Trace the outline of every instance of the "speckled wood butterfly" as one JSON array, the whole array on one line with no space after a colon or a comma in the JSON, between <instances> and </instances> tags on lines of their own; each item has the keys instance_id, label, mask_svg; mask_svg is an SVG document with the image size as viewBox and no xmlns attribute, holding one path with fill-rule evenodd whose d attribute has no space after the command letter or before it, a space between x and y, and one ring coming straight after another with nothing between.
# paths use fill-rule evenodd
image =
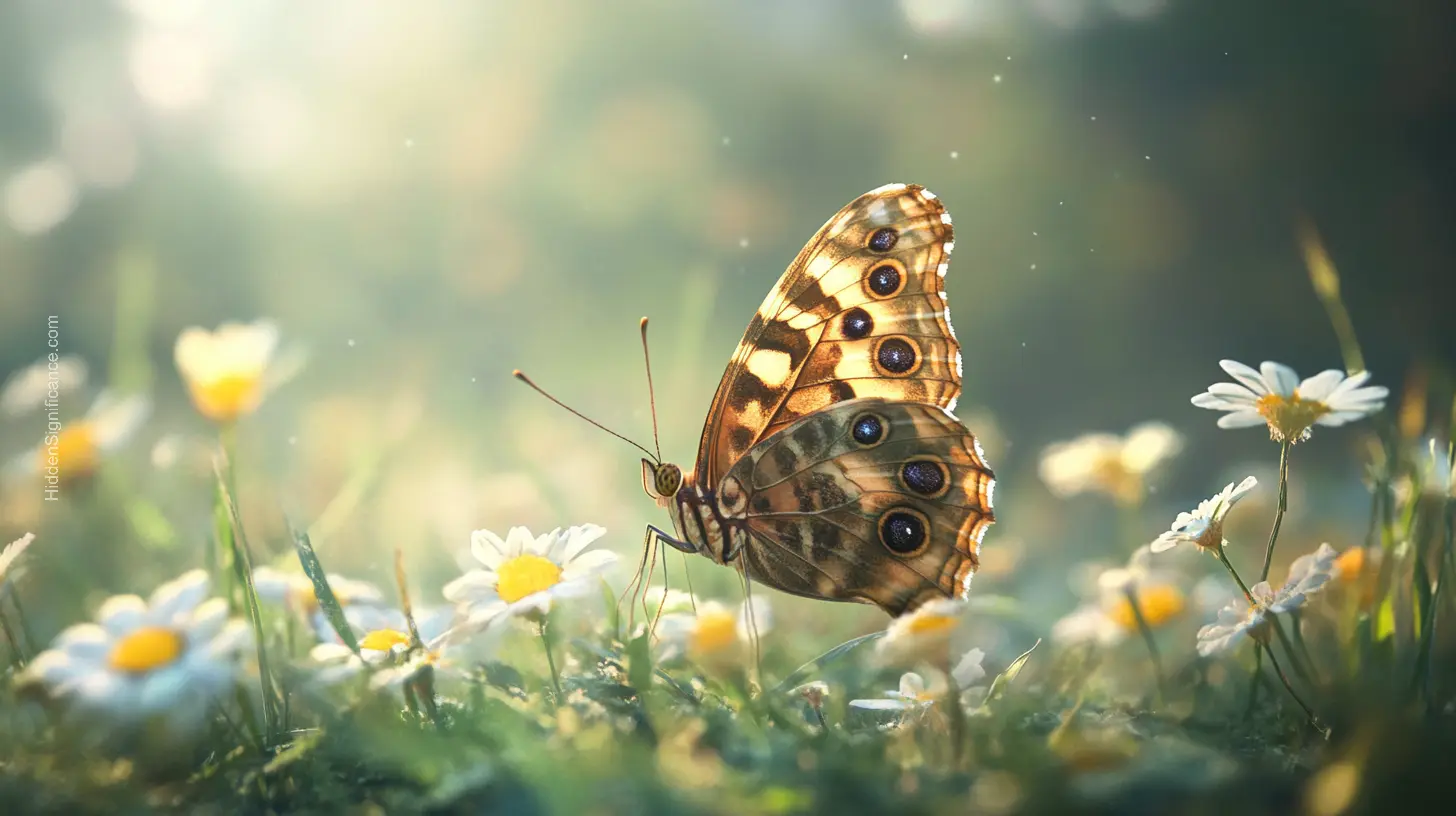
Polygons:
<instances>
[{"instance_id":1,"label":"speckled wood butterfly","mask_svg":"<svg viewBox=\"0 0 1456 816\"><path fill-rule=\"evenodd\" d=\"M835 214L802 249L755 314L728 365L709 410L692 474L656 458L642 460L644 488L671 516L676 536L649 525L647 537L739 569L753 581L808 598L872 603L896 616L936 597L964 597L978 562L979 543L993 519L994 477L974 436L951 413L960 390L961 358L942 285L953 244L951 219L935 196L917 185L891 184L864 194Z\"/></svg>"}]
</instances>

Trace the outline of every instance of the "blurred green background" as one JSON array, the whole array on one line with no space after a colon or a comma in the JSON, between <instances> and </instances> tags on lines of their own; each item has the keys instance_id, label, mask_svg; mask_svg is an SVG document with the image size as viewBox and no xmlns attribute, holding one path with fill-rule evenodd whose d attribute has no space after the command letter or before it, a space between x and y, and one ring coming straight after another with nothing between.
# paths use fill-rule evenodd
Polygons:
<instances>
[{"instance_id":1,"label":"blurred green background","mask_svg":"<svg viewBox=\"0 0 1456 816\"><path fill-rule=\"evenodd\" d=\"M635 321L651 315L664 454L687 464L722 368L752 312L802 243L845 202L888 181L921 182L954 214L958 243L947 284L966 365L960 417L984 439L1000 479L998 523L985 544L1038 564L1039 574L992 570L977 587L1037 599L1048 619L1073 605L1062 567L1095 554L1125 554L1177 511L1248 471L1270 479L1277 452L1260 431L1222 432L1187 399L1222 376L1217 359L1282 360L1306 374L1341 364L1337 344L1304 270L1293 226L1303 212L1324 234L1376 379L1398 397L1408 376L1424 377L1449 406L1456 201L1453 11L1450 2L1159 0L660 1L204 3L200 0L4 1L0 10L0 376L43 355L46 315L60 316L63 349L89 361L93 384L151 393L154 415L90 490L46 506L35 482L12 473L0 491L0 536L53 532L35 551L49 586L95 592L144 589L196 560L210 528L206 424L191 411L172 363L172 344L183 327L269 316L309 363L241 428L240 497L262 556L287 555L282 514L312 526L331 568L384 578L391 548L405 549L423 585L443 582L473 528L603 523L616 549L633 558L643 523L667 521L640 493L635 452L559 411L508 377L515 366L605 424L645 441L650 429ZM1161 478L1137 540L1112 540L1114 511L1091 500L1057 504L1036 481L1036 456L1047 443L1091 430L1121 431L1144 419L1165 419L1189 436L1185 453ZM1296 450L1291 556L1322 540L1348 547L1363 536L1362 432L1339 428ZM34 446L44 427L35 419L5 420L0 459ZM875 610L816 606L835 626L879 626ZM153 447L162 439L199 454L159 469ZM1441 427L1446 409L1434 398L1430 426Z\"/></svg>"}]
</instances>

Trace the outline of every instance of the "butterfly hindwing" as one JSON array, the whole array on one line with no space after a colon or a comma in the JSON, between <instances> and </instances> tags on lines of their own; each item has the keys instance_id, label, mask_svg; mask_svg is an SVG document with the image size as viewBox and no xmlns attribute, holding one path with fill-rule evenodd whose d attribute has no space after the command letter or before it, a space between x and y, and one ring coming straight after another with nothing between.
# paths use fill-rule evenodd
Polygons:
<instances>
[{"instance_id":1,"label":"butterfly hindwing","mask_svg":"<svg viewBox=\"0 0 1456 816\"><path fill-rule=\"evenodd\" d=\"M976 566L981 538L992 521L994 478L975 439L949 412L935 405L859 397L805 416L752 448L725 476L724 489L742 491L745 521L751 540L739 555L751 579L791 593L817 598L871 602L895 616L935 597L964 597Z\"/></svg>"},{"instance_id":2,"label":"butterfly hindwing","mask_svg":"<svg viewBox=\"0 0 1456 816\"><path fill-rule=\"evenodd\" d=\"M710 409L700 446L696 475L697 484L713 485L757 443L802 418L843 400L873 396L952 407L961 387L961 355L948 318L943 279L954 239L949 216L935 196L917 185L892 184L864 194L831 218L800 252L755 315L728 366Z\"/></svg>"}]
</instances>

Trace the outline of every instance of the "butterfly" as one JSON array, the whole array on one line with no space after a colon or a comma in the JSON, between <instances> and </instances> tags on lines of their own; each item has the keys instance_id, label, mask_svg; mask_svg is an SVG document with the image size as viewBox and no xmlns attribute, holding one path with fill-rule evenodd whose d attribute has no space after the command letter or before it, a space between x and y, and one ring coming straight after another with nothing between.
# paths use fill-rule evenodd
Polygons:
<instances>
[{"instance_id":1,"label":"butterfly","mask_svg":"<svg viewBox=\"0 0 1456 816\"><path fill-rule=\"evenodd\" d=\"M657 459L642 459L643 488L671 517L674 535L649 524L647 537L741 570L748 579L786 592L817 599L867 602L896 617L936 597L965 598L985 531L994 521L992 502L995 480L978 441L951 413L960 392L962 365L943 286L954 238L950 217L937 197L918 185L891 184L866 193L839 210L803 247L756 312L724 372L706 419L693 471Z\"/></svg>"}]
</instances>

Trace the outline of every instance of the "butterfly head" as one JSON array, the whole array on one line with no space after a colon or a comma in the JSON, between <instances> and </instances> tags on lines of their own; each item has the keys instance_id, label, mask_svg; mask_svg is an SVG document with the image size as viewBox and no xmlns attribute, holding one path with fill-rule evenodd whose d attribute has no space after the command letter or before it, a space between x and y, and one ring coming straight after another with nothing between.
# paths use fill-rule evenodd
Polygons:
<instances>
[{"instance_id":1,"label":"butterfly head","mask_svg":"<svg viewBox=\"0 0 1456 816\"><path fill-rule=\"evenodd\" d=\"M647 494L661 506L666 507L683 484L684 478L680 467L671 463L658 463L648 459L642 459L643 486Z\"/></svg>"}]
</instances>

